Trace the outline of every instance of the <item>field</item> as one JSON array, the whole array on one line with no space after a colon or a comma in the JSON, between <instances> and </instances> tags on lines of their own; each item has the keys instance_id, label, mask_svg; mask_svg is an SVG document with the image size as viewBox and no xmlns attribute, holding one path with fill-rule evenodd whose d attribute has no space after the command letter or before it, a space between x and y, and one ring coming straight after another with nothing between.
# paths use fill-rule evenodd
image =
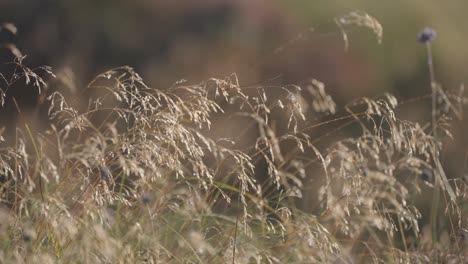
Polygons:
<instances>
[{"instance_id":1,"label":"field","mask_svg":"<svg viewBox=\"0 0 468 264\"><path fill-rule=\"evenodd\" d=\"M0 263L464 263L468 262L467 238L468 234L468 150L466 140L468 98L463 83L449 90L437 78L438 69L433 50L439 39L435 31L428 27L414 33L414 40L424 55L425 85L415 90L421 94L402 99L391 93L358 97L346 102L334 98L337 93L330 93L326 82L313 78L293 84L278 85L270 80L245 85L240 74L233 73L225 77L208 77L200 83L182 79L167 87L153 87L132 66L119 66L106 70L80 85L70 75L47 66L31 66L21 50L13 44L5 47L13 59L3 62L0 74L0 102L5 119L0 125ZM352 11L330 20L340 36L343 52L352 49L352 32L373 36L365 40L382 43L384 29L377 18L362 11ZM310 28L273 49L274 55L292 49L314 30ZM27 93L37 94L33 108L17 102ZM16 36L18 30L14 24L3 23L0 30ZM16 119L7 123L7 116L14 111ZM23 94L15 93L19 86L29 90Z\"/></svg>"}]
</instances>

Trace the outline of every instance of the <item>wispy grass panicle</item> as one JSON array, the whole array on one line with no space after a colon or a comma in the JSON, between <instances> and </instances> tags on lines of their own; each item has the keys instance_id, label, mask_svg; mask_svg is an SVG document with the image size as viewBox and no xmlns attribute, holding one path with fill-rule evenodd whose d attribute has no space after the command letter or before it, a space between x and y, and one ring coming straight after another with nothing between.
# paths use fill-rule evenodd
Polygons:
<instances>
[{"instance_id":1,"label":"wispy grass panicle","mask_svg":"<svg viewBox=\"0 0 468 264\"><path fill-rule=\"evenodd\" d=\"M0 135L0 262L11 263L81 262L86 263L357 263L375 262L423 263L435 260L448 263L466 263L466 228L467 180L462 177L447 178L443 166L444 136L450 135L450 113L461 119L464 105L463 90L457 95L445 93L434 77L431 44L436 32L426 28L417 38L427 46L433 100L437 97L448 106L446 112L432 112L431 125L405 119L397 111L402 103L392 94L357 99L344 105L338 105L328 93L324 82L313 79L302 86L259 85L243 87L235 74L219 79L215 77L194 85L182 79L165 89L152 88L132 67L118 67L100 74L84 87L68 94L60 89L47 90L47 79L25 66L23 59L17 59L11 64L18 68L12 76L0 75L0 100L5 101L12 82L25 81L40 90L43 101L39 106L48 108L46 124L42 129L31 129L25 121L15 128L15 136L3 139L3 128ZM342 31L347 24L370 28L381 41L383 29L376 19L362 12L353 12L335 21ZM423 203L432 187L434 191L430 224L427 219L429 203ZM71 78L62 85L78 88ZM50 68L42 67L46 74L54 76Z\"/></svg>"}]
</instances>

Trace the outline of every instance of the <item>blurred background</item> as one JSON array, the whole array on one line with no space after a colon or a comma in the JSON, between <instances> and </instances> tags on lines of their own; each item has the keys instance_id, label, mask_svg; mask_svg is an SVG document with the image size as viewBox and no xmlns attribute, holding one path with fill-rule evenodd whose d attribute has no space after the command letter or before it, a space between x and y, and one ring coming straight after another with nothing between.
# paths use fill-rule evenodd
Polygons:
<instances>
[{"instance_id":1,"label":"blurred background","mask_svg":"<svg viewBox=\"0 0 468 264\"><path fill-rule=\"evenodd\" d=\"M13 43L27 56L25 63L31 67L49 64L57 74L74 80L74 89L81 89L99 73L114 67L129 65L137 70L149 86L160 89L167 88L180 79L186 79L191 83L198 83L211 77L222 78L236 72L242 85L263 84L285 85L290 84L302 84L313 78L325 83L327 90L340 105L363 96L372 97L389 91L402 101L430 94L425 46L417 42L417 32L428 25L438 33L433 45L436 78L447 89L458 89L468 75L468 34L467 1L405 0L384 1L364 0L337 0L315 1L293 0L200 0L196 1L114 0L54 0L0 0L0 23L10 22L16 25L18 33L14 35L4 30L0 33L1 52L0 57L2 62L12 61L13 57L4 44ZM342 34L333 20L354 10L362 10L376 18L383 27L383 39L380 45L375 35L367 28L348 27L349 47L346 51ZM464 171L459 164L466 164L466 122L462 122L454 129L456 138L448 149L446 163L453 163L451 173L458 175ZM421 101L415 101L410 109L403 106L397 110L407 119L430 121L430 99L425 98L421 107L413 107ZM37 103L37 89L29 87L16 87L13 92L22 109L34 108ZM0 127L15 121L14 116L3 114L0 120ZM13 111L15 106L7 105L2 111Z\"/></svg>"},{"instance_id":2,"label":"blurred background","mask_svg":"<svg viewBox=\"0 0 468 264\"><path fill-rule=\"evenodd\" d=\"M417 42L417 32L428 25L437 31L437 38L433 45L437 77L447 88L457 88L468 74L468 53L466 46L468 35L467 2L462 0L456 1L415 0L411 1L397 0L385 3L368 0L287 1L269 0L214 0L180 1L135 0L131 1L107 0L98 1L86 0L74 1L68 0L0 0L0 22L12 22L18 27L18 34L13 37L2 32L0 42L14 42L23 53L28 55L27 64L33 66L50 65L56 73L71 70L78 84L84 85L100 72L117 66L132 65L152 87L165 88L181 78L197 83L210 77L222 77L237 73L242 84L258 83L274 78L276 83L297 84L313 77L327 84L328 90L341 100L363 96L371 96L388 90L406 98L421 95L420 88L427 88L428 81L424 47ZM378 44L374 35L367 29L349 29L350 50L345 51L341 34L333 19L354 10L362 10L375 17L383 25L384 33L382 44ZM302 33L304 38L291 42ZM314 27L313 33L307 30Z\"/></svg>"}]
</instances>

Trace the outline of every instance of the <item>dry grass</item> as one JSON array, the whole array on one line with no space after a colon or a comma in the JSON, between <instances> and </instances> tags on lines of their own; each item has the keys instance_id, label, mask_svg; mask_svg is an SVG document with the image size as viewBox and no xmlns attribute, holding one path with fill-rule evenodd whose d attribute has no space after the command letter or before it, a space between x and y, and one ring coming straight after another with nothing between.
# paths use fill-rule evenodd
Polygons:
<instances>
[{"instance_id":1,"label":"dry grass","mask_svg":"<svg viewBox=\"0 0 468 264\"><path fill-rule=\"evenodd\" d=\"M50 123L44 131L36 132L25 122L17 127L15 136L0 148L1 205L0 212L0 263L324 263L366 263L370 262L421 263L466 263L467 210L466 181L461 175L447 180L440 161L444 139L450 135L450 118L460 116L466 103L463 94L451 95L438 88L448 111L437 113L435 125L407 121L394 114L400 104L394 96L386 94L379 98L364 98L339 107L326 92L325 85L315 80L303 87L241 87L236 75L192 85L181 81L164 90L150 88L131 67L116 68L99 75L77 94L58 89L54 92L40 76L53 75L49 68L28 69L20 58L13 63L15 70L10 76L2 75L2 103L11 85L20 80L35 86L45 98ZM380 40L383 34L379 23L367 14L352 13L336 21L344 33L345 25L354 24L372 28ZM237 136L228 138L210 132L219 120L229 120L244 127ZM426 192L433 193L431 220L423 218L418 200ZM309 191L313 185L313 206L306 208L297 205L304 193ZM313 132L328 125L337 125L321 138ZM56 81L64 87L69 81L59 74ZM334 140L329 144L322 138L334 134ZM253 144L246 146L243 142L250 140L255 129ZM349 128L355 133L337 135Z\"/></svg>"}]
</instances>

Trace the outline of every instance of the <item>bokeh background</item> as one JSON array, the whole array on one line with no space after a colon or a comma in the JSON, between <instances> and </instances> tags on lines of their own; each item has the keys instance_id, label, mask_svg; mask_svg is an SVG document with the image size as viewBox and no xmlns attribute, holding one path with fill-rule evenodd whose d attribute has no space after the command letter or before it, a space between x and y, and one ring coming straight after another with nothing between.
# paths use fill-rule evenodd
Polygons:
<instances>
[{"instance_id":1,"label":"bokeh background","mask_svg":"<svg viewBox=\"0 0 468 264\"><path fill-rule=\"evenodd\" d=\"M287 85L304 83L313 78L325 83L328 91L340 105L363 96L371 97L387 92L393 93L402 101L419 98L430 93L425 46L417 42L417 32L428 25L437 31L437 39L433 42L434 60L437 80L447 89L458 89L468 75L468 34L467 1L405 0L382 1L368 0L336 0L316 1L294 0L199 0L195 1L115 0L54 0L0 0L0 23L11 22L18 28L18 33L13 35L5 31L0 32L1 59L4 63L12 59L10 51L2 46L13 42L27 57L26 64L30 66L50 65L58 75L65 75L74 81L73 89L81 89L98 74L111 68L126 65L134 67L152 88L164 89L180 79L186 79L191 83L198 83L211 77L222 78L236 72L242 85L263 84ZM383 40L380 45L370 30L348 27L349 49L345 50L342 35L333 20L354 10L362 10L376 18L384 28ZM466 173L466 122L462 121L454 125L455 140L450 142L444 155L450 178ZM398 110L402 118L430 121L429 98L411 102L411 107L402 106ZM37 102L37 90L30 87L15 87L14 93L22 109L35 109ZM0 126L10 126L18 118L13 114L15 107L7 104L1 116Z\"/></svg>"},{"instance_id":2,"label":"bokeh background","mask_svg":"<svg viewBox=\"0 0 468 264\"><path fill-rule=\"evenodd\" d=\"M236 72L243 84L260 82L279 76L275 81L285 83L299 83L309 78L316 78L327 84L329 91L347 100L352 97L367 96L389 91L405 96L419 95L427 82L425 50L416 40L416 33L425 26L432 26L438 34L434 47L437 78L449 88L460 86L468 72L468 53L466 47L468 35L467 2L462 0L443 1L425 0L380 2L368 0L289 1L239 0L159 1L149 0L120 1L116 0L93 1L89 0L73 1L41 0L0 0L0 22L13 22L18 27L18 34L13 38L2 36L2 42L13 41L28 58L29 65L50 65L57 71L71 69L79 83L84 84L98 73L110 68L123 65L130 65L136 68L152 87L167 87L182 78L195 82L212 77L222 77ZM377 18L384 28L384 39L380 46L369 31L357 29L349 34L351 47L345 53L340 31L332 20L353 10L362 10ZM305 31L304 38L288 45L279 53L274 52ZM314 32L308 33L307 28L315 28Z\"/></svg>"}]
</instances>

